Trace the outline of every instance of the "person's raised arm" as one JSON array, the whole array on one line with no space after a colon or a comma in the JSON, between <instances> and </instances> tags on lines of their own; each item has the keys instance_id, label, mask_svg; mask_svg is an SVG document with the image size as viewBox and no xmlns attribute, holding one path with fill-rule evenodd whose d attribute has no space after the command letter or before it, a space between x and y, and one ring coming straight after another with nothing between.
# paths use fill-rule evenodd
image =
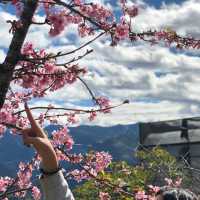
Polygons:
<instances>
[{"instance_id":1,"label":"person's raised arm","mask_svg":"<svg viewBox=\"0 0 200 200\"><path fill-rule=\"evenodd\" d=\"M47 136L43 130L34 118L27 104L25 104L25 110L30 123L30 128L22 130L23 137L23 141L25 145L33 146L42 159L42 167L44 174L43 178L41 178L41 184L44 191L45 199L48 200L56 200L54 199L63 200L74 200L74 198L64 177L61 170L58 169L58 161L55 150L54 149L50 141Z\"/></svg>"},{"instance_id":2,"label":"person's raised arm","mask_svg":"<svg viewBox=\"0 0 200 200\"><path fill-rule=\"evenodd\" d=\"M28 145L33 145L36 150L41 157L42 159L42 163L44 170L48 172L55 171L58 167L58 163L57 159L56 154L52 145L48 138L43 130L35 120L27 104L25 104L25 108L30 124L31 128L23 130L22 129L24 145L25 144Z\"/></svg>"}]
</instances>

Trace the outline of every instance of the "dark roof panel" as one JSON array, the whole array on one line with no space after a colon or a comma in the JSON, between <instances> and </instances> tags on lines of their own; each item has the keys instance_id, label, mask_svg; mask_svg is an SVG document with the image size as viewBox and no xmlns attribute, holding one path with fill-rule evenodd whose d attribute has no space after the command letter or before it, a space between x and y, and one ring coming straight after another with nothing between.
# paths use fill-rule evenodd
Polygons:
<instances>
[{"instance_id":1,"label":"dark roof panel","mask_svg":"<svg viewBox=\"0 0 200 200\"><path fill-rule=\"evenodd\" d=\"M187 137L191 143L195 142L193 143L200 142L200 123L199 118L191 118L189 119L184 119L165 121L160 122L144 123L139 123L140 143L146 146L151 145L157 145L186 143L188 142Z\"/></svg>"}]
</instances>

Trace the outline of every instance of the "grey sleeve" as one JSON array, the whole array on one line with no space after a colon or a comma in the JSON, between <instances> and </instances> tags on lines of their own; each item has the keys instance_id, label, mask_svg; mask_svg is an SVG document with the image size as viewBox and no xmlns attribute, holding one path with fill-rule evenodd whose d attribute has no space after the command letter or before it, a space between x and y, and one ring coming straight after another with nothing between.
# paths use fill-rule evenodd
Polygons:
<instances>
[{"instance_id":1,"label":"grey sleeve","mask_svg":"<svg viewBox=\"0 0 200 200\"><path fill-rule=\"evenodd\" d=\"M56 173L52 175L41 178L40 181L44 194L44 199L47 200L74 200L73 194L72 193L69 187L67 182L64 177L62 172L61 170Z\"/></svg>"}]
</instances>

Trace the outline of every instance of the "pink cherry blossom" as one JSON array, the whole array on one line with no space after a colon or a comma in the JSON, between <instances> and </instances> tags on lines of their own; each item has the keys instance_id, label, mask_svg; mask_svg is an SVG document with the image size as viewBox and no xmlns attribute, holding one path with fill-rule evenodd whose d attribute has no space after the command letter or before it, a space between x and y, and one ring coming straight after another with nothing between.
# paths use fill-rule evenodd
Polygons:
<instances>
[{"instance_id":1,"label":"pink cherry blossom","mask_svg":"<svg viewBox=\"0 0 200 200\"><path fill-rule=\"evenodd\" d=\"M148 199L148 195L144 193L146 192L144 191L138 191L135 195L135 199L138 200L147 200Z\"/></svg>"},{"instance_id":2,"label":"pink cherry blossom","mask_svg":"<svg viewBox=\"0 0 200 200\"><path fill-rule=\"evenodd\" d=\"M54 2L54 0L46 0L44 1L43 2L44 9L47 15L49 14L49 9L50 9L52 5L50 4Z\"/></svg>"},{"instance_id":3,"label":"pink cherry blossom","mask_svg":"<svg viewBox=\"0 0 200 200\"><path fill-rule=\"evenodd\" d=\"M31 184L32 170L33 170L31 166L29 166L26 164L22 162L20 162L19 165L19 170L17 174L18 176L18 180L17 184L20 189L25 188L26 188L30 187L32 183Z\"/></svg>"},{"instance_id":4,"label":"pink cherry blossom","mask_svg":"<svg viewBox=\"0 0 200 200\"><path fill-rule=\"evenodd\" d=\"M99 195L100 200L110 200L111 198L109 194L105 192L100 192Z\"/></svg>"},{"instance_id":5,"label":"pink cherry blossom","mask_svg":"<svg viewBox=\"0 0 200 200\"><path fill-rule=\"evenodd\" d=\"M12 0L12 4L14 5L16 10L16 14L18 17L21 16L23 9L23 3L18 0Z\"/></svg>"},{"instance_id":6,"label":"pink cherry blossom","mask_svg":"<svg viewBox=\"0 0 200 200\"><path fill-rule=\"evenodd\" d=\"M74 179L79 182L83 180L88 180L97 176L98 173L102 171L106 168L108 167L111 162L112 158L110 154L107 153L102 151L103 152L98 152L90 154L88 154L84 160L86 161L85 165L83 165L83 169L81 170L79 170L77 169L70 172L69 173L73 178Z\"/></svg>"},{"instance_id":7,"label":"pink cherry blossom","mask_svg":"<svg viewBox=\"0 0 200 200\"><path fill-rule=\"evenodd\" d=\"M76 169L68 173L69 174L73 177L73 179L77 181L77 182L81 182L83 180L89 180L91 178L89 174L89 173L84 170L80 170Z\"/></svg>"},{"instance_id":8,"label":"pink cherry blossom","mask_svg":"<svg viewBox=\"0 0 200 200\"><path fill-rule=\"evenodd\" d=\"M136 17L138 14L138 7L137 7L133 5L134 6L128 7L125 8L125 12L131 17Z\"/></svg>"},{"instance_id":9,"label":"pink cherry blossom","mask_svg":"<svg viewBox=\"0 0 200 200\"><path fill-rule=\"evenodd\" d=\"M97 117L97 113L94 111L92 112L90 112L89 119L91 121L92 121Z\"/></svg>"},{"instance_id":10,"label":"pink cherry blossom","mask_svg":"<svg viewBox=\"0 0 200 200\"><path fill-rule=\"evenodd\" d=\"M168 178L163 179L165 180L168 186L172 186L173 184L173 180Z\"/></svg>"},{"instance_id":11,"label":"pink cherry blossom","mask_svg":"<svg viewBox=\"0 0 200 200\"><path fill-rule=\"evenodd\" d=\"M79 162L83 161L84 158L82 154L78 153L80 154L74 154L70 155L70 158L69 159L71 163L81 163Z\"/></svg>"},{"instance_id":12,"label":"pink cherry blossom","mask_svg":"<svg viewBox=\"0 0 200 200\"><path fill-rule=\"evenodd\" d=\"M101 25L101 22L105 22L111 20L112 23L113 19L113 15L111 11L111 10L108 9L104 7L99 4L92 3L91 5L84 5L80 7L80 9L84 15L89 16L94 20L99 22Z\"/></svg>"},{"instance_id":13,"label":"pink cherry blossom","mask_svg":"<svg viewBox=\"0 0 200 200\"><path fill-rule=\"evenodd\" d=\"M75 5L81 5L82 4L82 0L73 0Z\"/></svg>"},{"instance_id":14,"label":"pink cherry blossom","mask_svg":"<svg viewBox=\"0 0 200 200\"><path fill-rule=\"evenodd\" d=\"M41 193L39 189L35 186L33 186L32 189L32 195L34 199L35 200L40 200L41 198Z\"/></svg>"},{"instance_id":15,"label":"pink cherry blossom","mask_svg":"<svg viewBox=\"0 0 200 200\"><path fill-rule=\"evenodd\" d=\"M111 106L110 103L109 99L108 99L105 97L100 97L96 98L97 103L100 107L101 108L103 113L109 113L110 111L109 107Z\"/></svg>"},{"instance_id":16,"label":"pink cherry blossom","mask_svg":"<svg viewBox=\"0 0 200 200\"><path fill-rule=\"evenodd\" d=\"M182 183L182 178L178 177L180 178L178 178L175 180L174 185L176 187L180 187Z\"/></svg>"},{"instance_id":17,"label":"pink cherry blossom","mask_svg":"<svg viewBox=\"0 0 200 200\"><path fill-rule=\"evenodd\" d=\"M66 24L65 17L67 14L63 11L58 11L60 12L50 13L48 17L49 18L47 18L50 23L51 23L51 27L50 32L49 31L50 36L55 36L61 33L64 29Z\"/></svg>"},{"instance_id":18,"label":"pink cherry blossom","mask_svg":"<svg viewBox=\"0 0 200 200\"><path fill-rule=\"evenodd\" d=\"M19 0L12 0L12 4L16 4Z\"/></svg>"},{"instance_id":19,"label":"pink cherry blossom","mask_svg":"<svg viewBox=\"0 0 200 200\"><path fill-rule=\"evenodd\" d=\"M151 185L148 185L148 186L151 190L152 192L156 194L156 193L160 191L160 187Z\"/></svg>"},{"instance_id":20,"label":"pink cherry blossom","mask_svg":"<svg viewBox=\"0 0 200 200\"><path fill-rule=\"evenodd\" d=\"M7 188L12 182L14 180L9 177L0 177L0 192L2 192L6 191Z\"/></svg>"},{"instance_id":21,"label":"pink cherry blossom","mask_svg":"<svg viewBox=\"0 0 200 200\"><path fill-rule=\"evenodd\" d=\"M68 114L67 115L67 120L70 124L74 124L78 122L78 119L76 117L76 113L70 113Z\"/></svg>"},{"instance_id":22,"label":"pink cherry blossom","mask_svg":"<svg viewBox=\"0 0 200 200\"><path fill-rule=\"evenodd\" d=\"M35 56L35 52L33 48L33 43L29 42L28 42L26 43L25 43L22 49L22 54L27 55L33 57Z\"/></svg>"},{"instance_id":23,"label":"pink cherry blossom","mask_svg":"<svg viewBox=\"0 0 200 200\"><path fill-rule=\"evenodd\" d=\"M120 0L120 3L124 5L126 2L126 0Z\"/></svg>"},{"instance_id":24,"label":"pink cherry blossom","mask_svg":"<svg viewBox=\"0 0 200 200\"><path fill-rule=\"evenodd\" d=\"M165 182L166 181L168 186L179 187L181 186L182 182L182 178L178 177L176 180L168 179L170 178L165 178Z\"/></svg>"},{"instance_id":25,"label":"pink cherry blossom","mask_svg":"<svg viewBox=\"0 0 200 200\"><path fill-rule=\"evenodd\" d=\"M53 144L56 145L60 145L64 144L67 149L67 150L71 150L74 143L73 139L72 138L69 134L69 131L67 127L65 127L57 131L53 131Z\"/></svg>"},{"instance_id":26,"label":"pink cherry blossom","mask_svg":"<svg viewBox=\"0 0 200 200\"><path fill-rule=\"evenodd\" d=\"M110 163L111 163L112 159L112 157L109 153L105 152L101 151L103 152L96 152L95 157L96 161L95 159L95 166L96 164L95 170L98 172L102 171L106 168L107 168Z\"/></svg>"},{"instance_id":27,"label":"pink cherry blossom","mask_svg":"<svg viewBox=\"0 0 200 200\"><path fill-rule=\"evenodd\" d=\"M82 23L83 24L79 24L78 28L78 32L81 38L82 37L83 37L94 34L94 33L91 27L87 26L86 24Z\"/></svg>"},{"instance_id":28,"label":"pink cherry blossom","mask_svg":"<svg viewBox=\"0 0 200 200\"><path fill-rule=\"evenodd\" d=\"M116 25L115 33L115 37L120 40L122 40L128 38L129 34L129 26L126 22L122 22Z\"/></svg>"},{"instance_id":29,"label":"pink cherry blossom","mask_svg":"<svg viewBox=\"0 0 200 200\"><path fill-rule=\"evenodd\" d=\"M84 75L86 71L85 68L80 68L77 64L71 65L70 65L66 68L67 69L56 66L56 60L51 58L52 59L47 59L46 61L41 63L39 67L33 63L28 61L22 61L18 63L21 68L21 73L23 74L20 79L18 79L14 82L26 89L31 88L31 92L33 97L42 97L46 95L47 95L47 90L50 91L54 91L59 89L63 87L67 84L71 84L75 82L77 80L77 76L84 74L82 75ZM40 58L45 58L49 56L45 51L44 49L39 50L34 48L34 45L31 43L27 43L23 46L22 50L22 54L29 58L29 59ZM34 72L33 74L33 70L37 70ZM15 75L18 76L18 74Z\"/></svg>"}]
</instances>

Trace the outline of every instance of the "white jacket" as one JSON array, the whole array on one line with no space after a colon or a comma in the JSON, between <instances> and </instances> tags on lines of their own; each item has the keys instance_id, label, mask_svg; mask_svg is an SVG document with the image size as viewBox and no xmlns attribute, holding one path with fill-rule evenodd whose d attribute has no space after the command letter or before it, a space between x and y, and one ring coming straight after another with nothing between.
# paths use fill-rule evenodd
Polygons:
<instances>
[{"instance_id":1,"label":"white jacket","mask_svg":"<svg viewBox=\"0 0 200 200\"><path fill-rule=\"evenodd\" d=\"M74 199L73 195L69 187L67 182L64 177L62 172L61 170L56 173L52 175L46 176L40 179L40 181L44 194L44 199L47 200L74 200Z\"/></svg>"}]
</instances>

